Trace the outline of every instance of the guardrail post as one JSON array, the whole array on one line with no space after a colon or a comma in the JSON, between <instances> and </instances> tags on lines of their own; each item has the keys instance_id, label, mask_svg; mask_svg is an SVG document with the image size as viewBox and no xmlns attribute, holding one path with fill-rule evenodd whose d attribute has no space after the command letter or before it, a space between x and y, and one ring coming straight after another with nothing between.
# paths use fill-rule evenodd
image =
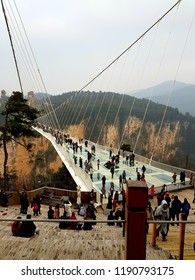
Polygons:
<instances>
[{"instance_id":1,"label":"guardrail post","mask_svg":"<svg viewBox=\"0 0 195 280\"><path fill-rule=\"evenodd\" d=\"M126 218L127 224L125 230L126 241L125 252L125 259L130 260L142 260L146 259L146 234L147 218L147 214L146 210L148 201L148 188L144 182L140 181L135 181L127 180L127 191L126 214Z\"/></svg>"},{"instance_id":2,"label":"guardrail post","mask_svg":"<svg viewBox=\"0 0 195 280\"><path fill-rule=\"evenodd\" d=\"M153 223L152 228L152 246L155 247L156 247L156 230L157 224L155 223ZM154 219L155 220L156 220L155 216Z\"/></svg>"},{"instance_id":3,"label":"guardrail post","mask_svg":"<svg viewBox=\"0 0 195 280\"><path fill-rule=\"evenodd\" d=\"M184 248L185 232L185 228L186 224L184 223L180 223L180 229L179 244L179 251L178 258L179 260L183 260L184 254ZM182 221L186 220L186 217L184 213L181 213L181 219Z\"/></svg>"}]
</instances>

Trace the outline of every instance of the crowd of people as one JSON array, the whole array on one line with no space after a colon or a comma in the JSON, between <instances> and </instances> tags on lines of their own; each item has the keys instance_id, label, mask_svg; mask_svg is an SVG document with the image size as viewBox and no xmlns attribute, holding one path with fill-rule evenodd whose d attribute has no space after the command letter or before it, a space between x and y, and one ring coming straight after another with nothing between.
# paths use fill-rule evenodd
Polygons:
<instances>
[{"instance_id":1,"label":"crowd of people","mask_svg":"<svg viewBox=\"0 0 195 280\"><path fill-rule=\"evenodd\" d=\"M31 219L31 214L27 214L26 217L26 219L21 221L21 217L19 216L17 217L17 221L12 222L11 227L12 232L13 236L26 237L31 237L35 235L35 234L39 234L39 229Z\"/></svg>"},{"instance_id":2,"label":"crowd of people","mask_svg":"<svg viewBox=\"0 0 195 280\"><path fill-rule=\"evenodd\" d=\"M160 221L157 225L156 232L156 238L158 238L161 234L163 242L164 241L166 241L170 226L179 225L178 221L181 219L181 213L182 215L182 219L187 221L191 207L190 203L187 198L184 198L183 201L179 199L178 195L171 195L165 190L165 186L163 186L161 190L157 196L156 197L156 207L152 208L151 202L150 200L148 201L147 214L147 219L150 220L156 219L154 220ZM167 221L166 220L170 222L166 223L160 223L161 220L162 221ZM148 231L149 226L147 224L147 233Z\"/></svg>"},{"instance_id":3,"label":"crowd of people","mask_svg":"<svg viewBox=\"0 0 195 280\"><path fill-rule=\"evenodd\" d=\"M81 203L75 207L70 201L66 199L63 206L57 203L54 208L50 205L48 206L47 217L49 219L59 219L59 228L62 229L88 230L92 230L96 223L96 217L97 213L96 204L96 195L93 188L88 197L89 201L88 205ZM31 237L39 233L39 230L35 224L31 219L33 217L35 218L41 215L41 200L38 194L29 203L28 194L23 190L20 194L20 214L25 214L26 216L24 220L20 215L11 225L11 228L13 236L27 237ZM123 226L119 221L124 219L125 192L123 188L122 201L118 191L114 191L114 187L111 185L110 192L108 195L108 201L106 209L111 212L107 216L108 220L116 219L116 223L108 222L108 225L114 225ZM60 213L62 210L62 214Z\"/></svg>"},{"instance_id":4,"label":"crowd of people","mask_svg":"<svg viewBox=\"0 0 195 280\"><path fill-rule=\"evenodd\" d=\"M163 187L161 191L157 196L157 206L153 209L150 201L148 202L147 215L148 220L152 220L155 219L159 221L156 232L156 237L162 236L162 240L166 241L170 226L178 225L180 214L183 213L183 217L187 220L191 206L186 197L182 202L177 195L171 196L169 194ZM51 205L48 210L48 219L60 219L59 226L60 229L76 229L91 230L96 224L96 212L94 190L89 195L89 203L86 207L82 202L77 207L77 211L73 210L72 203L69 201L65 201L62 216L60 213L60 206L58 203L53 210ZM126 171L124 170L119 176L119 186L118 190L114 190L114 184L110 184L110 189L108 192L108 186L106 183L106 178L104 174L101 179L102 183L101 193L103 198L107 199L107 203L106 207L107 211L107 224L110 226L117 225L122 226L122 223L118 220L123 220L125 217L125 207L126 195L123 186L127 182ZM21 208L20 213L28 216L27 220L29 220L28 208L31 206L34 217L41 215L41 202L39 197L37 196L33 198L32 202L29 202L26 193L22 192L20 196ZM82 154L82 139L75 143L69 137L69 135L63 135L60 133L56 133L52 132L56 139L56 142L62 145L65 141L73 150L74 156L80 149L80 154ZM87 159L83 164L82 157L79 158L79 165L82 169L84 164L85 171L89 174L92 181L93 181L93 167L96 149L94 145L93 145L87 155ZM109 150L109 160L104 166L110 170L112 180L114 176L116 167L120 161L120 150L117 155L113 155L112 149ZM146 175L146 168L144 164L139 172L136 167L137 176L137 180L140 181L146 182L145 173ZM123 155L126 159L126 165L135 166L135 156L133 153L130 155ZM24 233L24 229L20 232L23 222L18 219L19 221L14 222L13 231L17 232L17 228L20 236ZM185 171L181 171L179 178L181 183L185 185ZM174 171L172 178L172 183L176 185L177 179L177 175ZM96 160L98 171L100 168L100 159ZM154 196L154 185L150 195L152 199ZM160 223L161 220L167 220L173 223ZM83 218L83 222L77 219L77 215ZM192 175L191 182L193 185L195 176ZM74 158L75 164L77 164L77 158L75 155ZM85 147L88 148L88 142L85 141ZM150 227L147 225L146 233ZM35 225L34 233L35 235L36 227Z\"/></svg>"}]
</instances>

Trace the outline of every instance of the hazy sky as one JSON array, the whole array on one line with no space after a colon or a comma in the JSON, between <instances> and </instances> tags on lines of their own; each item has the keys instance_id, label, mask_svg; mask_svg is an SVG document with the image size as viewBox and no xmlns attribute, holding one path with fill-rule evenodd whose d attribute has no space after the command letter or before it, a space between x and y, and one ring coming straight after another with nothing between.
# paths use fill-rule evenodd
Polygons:
<instances>
[{"instance_id":1,"label":"hazy sky","mask_svg":"<svg viewBox=\"0 0 195 280\"><path fill-rule=\"evenodd\" d=\"M78 91L84 86L108 65L128 47L178 1L172 0L24 0L4 0L13 40L24 92L32 90L36 92L46 89L48 93L55 95L70 91ZM134 46L103 75L84 90L109 90L121 93L148 87L167 80L176 80L186 83L194 84L195 62L195 0L182 0L179 6L172 11L154 28ZM13 91L20 89L16 70L3 14L1 8L0 17L0 59L1 63L0 90L4 89L9 94ZM18 15L17 9L20 15L37 63L36 66ZM38 65L45 87L44 88L37 70Z\"/></svg>"}]
</instances>

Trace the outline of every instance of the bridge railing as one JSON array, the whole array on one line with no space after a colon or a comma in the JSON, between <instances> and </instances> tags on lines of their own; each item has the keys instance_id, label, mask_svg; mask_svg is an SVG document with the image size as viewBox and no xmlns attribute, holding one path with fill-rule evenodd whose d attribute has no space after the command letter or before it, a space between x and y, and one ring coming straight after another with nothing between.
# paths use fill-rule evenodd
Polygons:
<instances>
[{"instance_id":1,"label":"bridge railing","mask_svg":"<svg viewBox=\"0 0 195 280\"><path fill-rule=\"evenodd\" d=\"M77 184L78 185L82 187L83 186L87 189L85 190L91 191L93 188L96 192L96 198L98 203L101 203L101 191L93 185L93 184L89 176L85 171L85 170L76 165L73 161L73 159L72 155L69 151L68 145L65 142L61 145L56 143L55 137L49 132L45 131L41 129L33 128L36 130L44 136L49 140L50 140L52 144L60 156L73 178Z\"/></svg>"},{"instance_id":2,"label":"bridge railing","mask_svg":"<svg viewBox=\"0 0 195 280\"><path fill-rule=\"evenodd\" d=\"M99 189L94 186L89 176L85 171L85 170L80 167L73 162L72 154L69 153L69 150L66 144L64 144L59 148L63 150L62 153L64 153L66 157L66 159L70 168L74 170L75 174L74 175L75 177L79 177L83 182L86 186L89 191L91 191L93 188L95 192L96 190L96 198L98 203L101 203L101 193Z\"/></svg>"},{"instance_id":3,"label":"bridge railing","mask_svg":"<svg viewBox=\"0 0 195 280\"><path fill-rule=\"evenodd\" d=\"M185 237L186 233L186 225L193 224L195 224L195 221L187 221L184 213L181 213L181 220L175 221L165 220L167 221L156 221L158 220L147 221L148 224L152 224L153 225L152 230L152 235L151 246L155 248L157 244L156 237L156 232L157 224L179 224L179 228L178 239L179 240L178 245L178 252L177 256L176 256L178 260L183 260L184 258L184 248L188 241ZM195 246L195 238L194 240L194 244L191 245L194 246ZM195 251L195 248L193 248L191 249Z\"/></svg>"}]
</instances>

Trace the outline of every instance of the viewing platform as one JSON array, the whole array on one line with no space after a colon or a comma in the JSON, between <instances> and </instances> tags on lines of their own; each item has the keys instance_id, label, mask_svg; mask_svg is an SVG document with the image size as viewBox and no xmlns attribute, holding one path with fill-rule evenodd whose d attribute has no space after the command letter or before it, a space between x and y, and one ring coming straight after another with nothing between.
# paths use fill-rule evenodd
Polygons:
<instances>
[{"instance_id":1,"label":"viewing platform","mask_svg":"<svg viewBox=\"0 0 195 280\"><path fill-rule=\"evenodd\" d=\"M37 218L40 222L35 222L36 226L40 229L40 233L31 238L13 237L11 231L11 221L0 221L0 260L60 260L64 259L77 260L124 260L125 240L123 236L123 228L118 226L108 226L107 223L97 223L91 231L63 229L59 229L59 223L54 220L47 222L41 222L41 218L42 220L47 218L48 205L42 205L41 210L41 214ZM177 259L178 255L179 241L179 227L175 226L170 228L166 242L161 241L161 239L157 240L157 245L154 249L151 245L152 231L152 223L149 226L149 232L147 236L146 260L172 260ZM184 260L195 260L195 253L192 248L192 244L195 240L195 224L187 224L185 235ZM20 213L20 204L6 208L0 206L0 218L16 218L20 216L24 219L26 215ZM177 194L182 201L185 197L190 201L191 207L190 214L188 220L195 220L195 204L191 203L193 196L193 189L188 189L172 194ZM107 217L101 207L97 207L97 220L106 220ZM156 204L156 196L151 201L153 208ZM83 218L76 214L78 220L83 222ZM29 208L28 213L32 214L32 208ZM62 214L63 208L60 208ZM76 212L76 209L72 210Z\"/></svg>"}]
</instances>

